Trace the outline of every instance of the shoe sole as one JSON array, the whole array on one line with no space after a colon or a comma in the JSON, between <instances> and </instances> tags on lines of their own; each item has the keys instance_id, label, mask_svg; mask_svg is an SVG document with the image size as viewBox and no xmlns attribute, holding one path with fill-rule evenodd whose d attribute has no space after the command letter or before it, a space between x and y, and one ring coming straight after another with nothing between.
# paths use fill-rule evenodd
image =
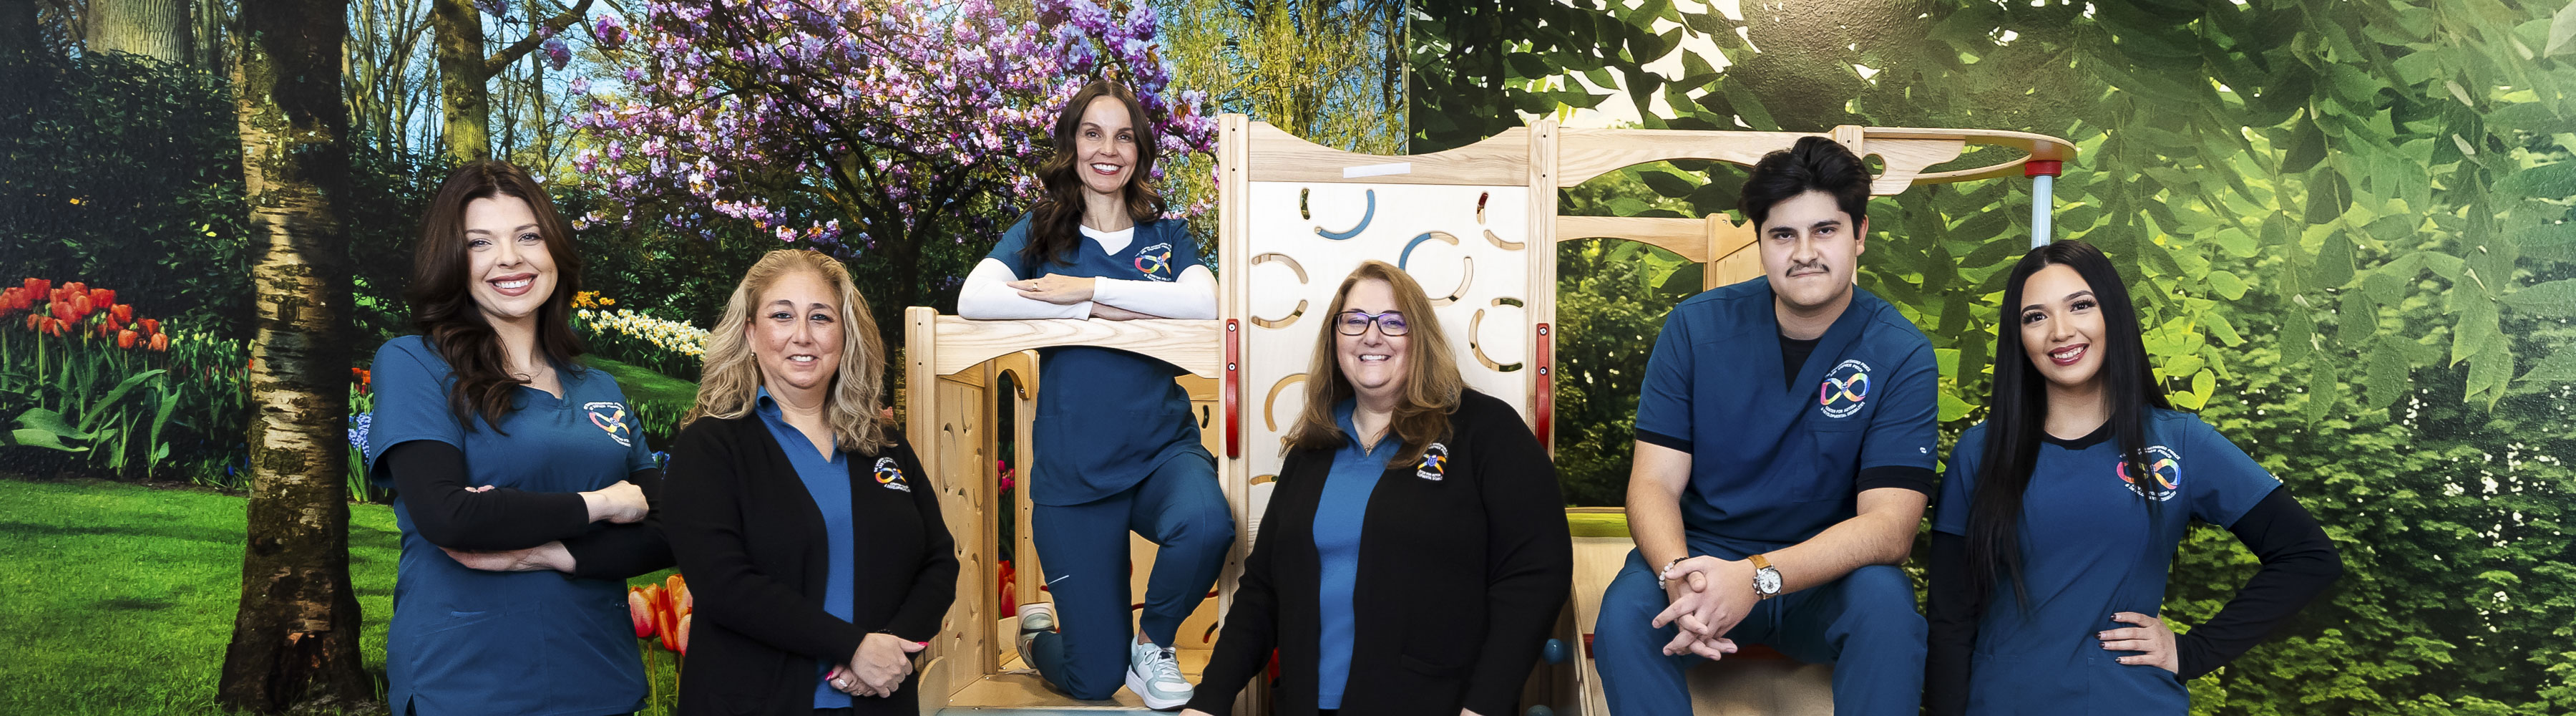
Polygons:
<instances>
[{"instance_id":1,"label":"shoe sole","mask_svg":"<svg viewBox=\"0 0 2576 716\"><path fill-rule=\"evenodd\" d=\"M1147 682L1131 668L1126 672L1124 681L1128 689L1137 694L1150 710L1165 711L1176 709L1188 703L1190 696L1183 696L1175 700L1160 701L1146 688Z\"/></svg>"}]
</instances>

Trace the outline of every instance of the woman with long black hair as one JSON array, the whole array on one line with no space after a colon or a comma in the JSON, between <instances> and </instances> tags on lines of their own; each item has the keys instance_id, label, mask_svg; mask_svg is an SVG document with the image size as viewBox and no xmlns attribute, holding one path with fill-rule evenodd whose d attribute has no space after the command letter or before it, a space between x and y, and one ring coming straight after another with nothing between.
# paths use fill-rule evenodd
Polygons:
<instances>
[{"instance_id":1,"label":"woman with long black hair","mask_svg":"<svg viewBox=\"0 0 2576 716\"><path fill-rule=\"evenodd\" d=\"M2136 312L2114 267L2100 250L2078 240L2036 247L2013 268L2006 285L1988 420L1964 433L1951 455L1934 523L1931 549L1926 703L1932 714L2184 714L2190 707L2184 682L2222 666L2259 643L2341 575L2341 560L2316 521L2265 468L2195 415L2171 409L2151 373ZM2262 561L2261 569L2213 619L2179 636L2158 616L2173 555L2193 519L2228 528Z\"/></svg>"}]
</instances>

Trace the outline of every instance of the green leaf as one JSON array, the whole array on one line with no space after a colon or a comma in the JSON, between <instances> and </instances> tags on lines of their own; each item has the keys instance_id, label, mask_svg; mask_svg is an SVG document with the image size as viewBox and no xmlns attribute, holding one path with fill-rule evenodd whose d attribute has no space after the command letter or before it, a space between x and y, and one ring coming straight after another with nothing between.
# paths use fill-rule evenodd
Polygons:
<instances>
[{"instance_id":1,"label":"green leaf","mask_svg":"<svg viewBox=\"0 0 2576 716\"><path fill-rule=\"evenodd\" d=\"M2220 295L2232 301L2242 299L2248 288L2247 284L2240 278L2227 271L2220 270L2210 272L2206 279L2211 287Z\"/></svg>"},{"instance_id":2,"label":"green leaf","mask_svg":"<svg viewBox=\"0 0 2576 716\"><path fill-rule=\"evenodd\" d=\"M114 404L140 384L166 372L160 368L131 375L119 383L102 398L87 406L80 424L82 431L86 432L98 425L100 420L110 413L105 409Z\"/></svg>"},{"instance_id":3,"label":"green leaf","mask_svg":"<svg viewBox=\"0 0 2576 716\"><path fill-rule=\"evenodd\" d=\"M2316 172L2307 183L2306 201L2304 217L2307 222L2313 224L2331 224L2350 207L2352 200L2350 186L2341 174L2330 169Z\"/></svg>"},{"instance_id":4,"label":"green leaf","mask_svg":"<svg viewBox=\"0 0 2576 716\"><path fill-rule=\"evenodd\" d=\"M2524 169L2512 173L2495 183L2492 190L2498 195L2544 199L2563 199L2576 194L2576 161L2563 161Z\"/></svg>"},{"instance_id":5,"label":"green leaf","mask_svg":"<svg viewBox=\"0 0 2576 716\"><path fill-rule=\"evenodd\" d=\"M2488 345L2490 341L2500 333L2498 312L2492 302L2478 296L2470 299L2458 322L2454 325L2452 350L2450 356L2450 364L2455 365L2476 355Z\"/></svg>"},{"instance_id":6,"label":"green leaf","mask_svg":"<svg viewBox=\"0 0 2576 716\"><path fill-rule=\"evenodd\" d=\"M2333 360L2317 360L2311 362L2310 378L2306 387L2308 401L2304 412L2307 422L2313 425L2329 414L2344 391L2338 384Z\"/></svg>"},{"instance_id":7,"label":"green leaf","mask_svg":"<svg viewBox=\"0 0 2576 716\"><path fill-rule=\"evenodd\" d=\"M1967 416L1972 408L1971 404L1946 391L1939 394L1939 421L1948 422L1958 420Z\"/></svg>"},{"instance_id":8,"label":"green leaf","mask_svg":"<svg viewBox=\"0 0 2576 716\"><path fill-rule=\"evenodd\" d=\"M52 449L67 452L85 452L90 449L86 447L74 447L62 442L60 434L38 429L22 429L0 433L0 444Z\"/></svg>"},{"instance_id":9,"label":"green leaf","mask_svg":"<svg viewBox=\"0 0 2576 716\"><path fill-rule=\"evenodd\" d=\"M2563 279L2528 286L2502 298L2502 302L2523 312L2544 316L2576 316L2576 279Z\"/></svg>"},{"instance_id":10,"label":"green leaf","mask_svg":"<svg viewBox=\"0 0 2576 716\"><path fill-rule=\"evenodd\" d=\"M1688 196L1699 186L1682 177L1661 170L1647 170L1636 173L1642 182L1662 196L1678 198Z\"/></svg>"},{"instance_id":11,"label":"green leaf","mask_svg":"<svg viewBox=\"0 0 2576 716\"><path fill-rule=\"evenodd\" d=\"M2486 395L2485 407L2491 410L2497 401L2503 397L2504 389L2511 380L2514 362L2510 339L2499 333L2491 337L2489 346L2480 351L2480 355L2471 361L2466 390L2463 397L2464 403L2479 395Z\"/></svg>"},{"instance_id":12,"label":"green leaf","mask_svg":"<svg viewBox=\"0 0 2576 716\"><path fill-rule=\"evenodd\" d=\"M2291 137L2282 160L2281 174L2299 174L2307 172L2326 156L2326 140L2322 131L2312 117L2304 114L2293 124Z\"/></svg>"},{"instance_id":13,"label":"green leaf","mask_svg":"<svg viewBox=\"0 0 2576 716\"><path fill-rule=\"evenodd\" d=\"M2406 351L2396 346L2383 346L2378 350L2369 351L2365 386L2365 405L2375 409L2385 409L2403 397L2411 382L2411 370L2405 358Z\"/></svg>"},{"instance_id":14,"label":"green leaf","mask_svg":"<svg viewBox=\"0 0 2576 716\"><path fill-rule=\"evenodd\" d=\"M2576 223L2553 223L2534 227L2514 234L2514 240L2523 256L2537 259L2563 261L2576 261Z\"/></svg>"},{"instance_id":15,"label":"green leaf","mask_svg":"<svg viewBox=\"0 0 2576 716\"><path fill-rule=\"evenodd\" d=\"M17 417L15 422L24 430L34 430L49 433L66 439L87 441L92 437L89 433L77 429L65 417L54 411L38 408L25 411Z\"/></svg>"},{"instance_id":16,"label":"green leaf","mask_svg":"<svg viewBox=\"0 0 2576 716\"><path fill-rule=\"evenodd\" d=\"M2223 312L2212 311L2204 315L2203 321L2210 333L2224 345L2232 347L2242 344L2244 339Z\"/></svg>"},{"instance_id":17,"label":"green leaf","mask_svg":"<svg viewBox=\"0 0 2576 716\"><path fill-rule=\"evenodd\" d=\"M2314 286L2321 288L2338 288L2351 281L2354 271L2353 247L2348 239L2338 231L2327 235L2321 248L2306 272Z\"/></svg>"},{"instance_id":18,"label":"green leaf","mask_svg":"<svg viewBox=\"0 0 2576 716\"><path fill-rule=\"evenodd\" d=\"M2546 44L2542 52L2542 56L2553 56L2568 51L2571 46L2571 41L2576 41L2576 2L2560 9L2553 17L2548 32Z\"/></svg>"},{"instance_id":19,"label":"green leaf","mask_svg":"<svg viewBox=\"0 0 2576 716\"><path fill-rule=\"evenodd\" d=\"M2576 348L2562 348L2537 362L2531 370L2515 380L2516 382L2539 383L2558 383L2576 381Z\"/></svg>"}]
</instances>

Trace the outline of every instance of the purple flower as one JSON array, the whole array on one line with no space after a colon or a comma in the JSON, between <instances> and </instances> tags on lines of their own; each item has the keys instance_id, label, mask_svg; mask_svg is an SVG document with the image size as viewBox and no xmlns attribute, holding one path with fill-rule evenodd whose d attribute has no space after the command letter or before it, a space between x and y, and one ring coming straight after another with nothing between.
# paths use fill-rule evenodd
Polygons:
<instances>
[{"instance_id":1,"label":"purple flower","mask_svg":"<svg viewBox=\"0 0 2576 716\"><path fill-rule=\"evenodd\" d=\"M541 46L541 50L554 70L562 70L567 66L571 58L571 53L566 43L560 37L547 39Z\"/></svg>"}]
</instances>

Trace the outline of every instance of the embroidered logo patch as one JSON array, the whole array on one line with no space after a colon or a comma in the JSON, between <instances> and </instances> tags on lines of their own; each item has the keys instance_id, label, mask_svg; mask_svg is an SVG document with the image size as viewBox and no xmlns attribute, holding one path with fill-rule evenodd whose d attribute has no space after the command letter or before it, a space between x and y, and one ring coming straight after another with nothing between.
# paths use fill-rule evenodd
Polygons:
<instances>
[{"instance_id":1,"label":"embroidered logo patch","mask_svg":"<svg viewBox=\"0 0 2576 716\"><path fill-rule=\"evenodd\" d=\"M2144 456L2148 474L2141 476L2130 475L2131 465L2127 460L2115 461L2115 472L2132 492L2160 502L2172 499L2177 492L2182 481L2179 456L2174 450L2162 445L2157 445L2147 448Z\"/></svg>"},{"instance_id":2,"label":"embroidered logo patch","mask_svg":"<svg viewBox=\"0 0 2576 716\"><path fill-rule=\"evenodd\" d=\"M626 408L622 403L610 401L586 403L583 407L589 419L622 447L632 447L632 428L625 422Z\"/></svg>"},{"instance_id":3,"label":"embroidered logo patch","mask_svg":"<svg viewBox=\"0 0 2576 716\"><path fill-rule=\"evenodd\" d=\"M1422 479L1436 481L1442 480L1445 474L1445 467L1449 459L1449 452L1443 443L1433 442L1426 449L1421 459L1417 464L1416 476Z\"/></svg>"},{"instance_id":4,"label":"embroidered logo patch","mask_svg":"<svg viewBox=\"0 0 2576 716\"><path fill-rule=\"evenodd\" d=\"M1134 258L1134 266L1142 274L1150 279L1160 281L1173 281L1171 266L1173 247L1170 243L1160 243L1140 249Z\"/></svg>"},{"instance_id":5,"label":"embroidered logo patch","mask_svg":"<svg viewBox=\"0 0 2576 716\"><path fill-rule=\"evenodd\" d=\"M882 457L877 460L874 466L874 477L883 487L908 492L912 491L905 476L897 461L890 457Z\"/></svg>"},{"instance_id":6,"label":"embroidered logo patch","mask_svg":"<svg viewBox=\"0 0 2576 716\"><path fill-rule=\"evenodd\" d=\"M1828 373L1819 388L1819 409L1826 417L1838 419L1849 417L1861 409L1869 391L1871 367L1859 360L1845 360Z\"/></svg>"}]
</instances>

